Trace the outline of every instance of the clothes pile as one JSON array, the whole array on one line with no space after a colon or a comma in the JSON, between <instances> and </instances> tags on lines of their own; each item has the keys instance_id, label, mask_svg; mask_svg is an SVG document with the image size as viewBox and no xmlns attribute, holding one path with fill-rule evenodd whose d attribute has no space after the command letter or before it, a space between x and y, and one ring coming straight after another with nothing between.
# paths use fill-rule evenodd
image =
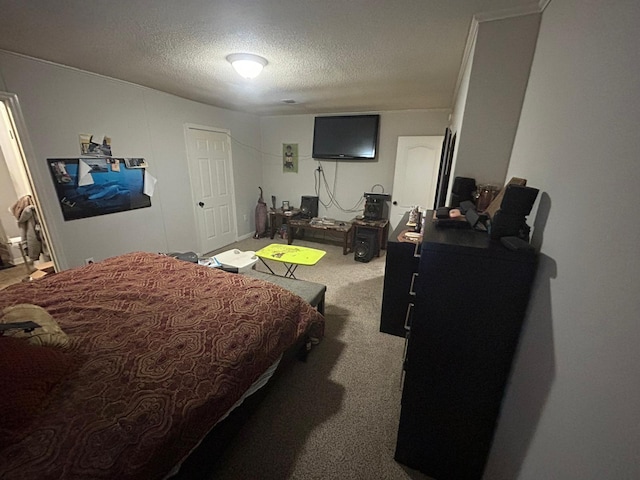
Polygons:
<instances>
[{"instance_id":1,"label":"clothes pile","mask_svg":"<svg viewBox=\"0 0 640 480\"><path fill-rule=\"evenodd\" d=\"M30 195L25 195L18 200L10 209L16 219L21 230L22 240L26 242L26 255L33 261L38 260L43 252L43 241L41 231L41 226L37 216L36 209L32 199Z\"/></svg>"}]
</instances>

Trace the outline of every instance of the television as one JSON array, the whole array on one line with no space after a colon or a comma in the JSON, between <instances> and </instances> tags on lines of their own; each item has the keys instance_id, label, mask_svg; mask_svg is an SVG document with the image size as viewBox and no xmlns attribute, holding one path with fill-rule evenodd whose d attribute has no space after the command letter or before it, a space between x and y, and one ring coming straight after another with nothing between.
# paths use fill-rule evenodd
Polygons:
<instances>
[{"instance_id":1,"label":"television","mask_svg":"<svg viewBox=\"0 0 640 480\"><path fill-rule=\"evenodd\" d=\"M313 143L312 157L320 159L355 160L374 160L376 156L380 115L350 115L348 116L315 116Z\"/></svg>"}]
</instances>

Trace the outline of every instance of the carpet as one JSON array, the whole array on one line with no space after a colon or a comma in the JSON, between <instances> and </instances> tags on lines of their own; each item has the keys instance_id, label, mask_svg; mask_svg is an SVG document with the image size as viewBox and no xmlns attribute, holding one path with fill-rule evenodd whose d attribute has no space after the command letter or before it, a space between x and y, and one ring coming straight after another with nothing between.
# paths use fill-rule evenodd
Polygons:
<instances>
[{"instance_id":1,"label":"carpet","mask_svg":"<svg viewBox=\"0 0 640 480\"><path fill-rule=\"evenodd\" d=\"M295 274L298 278L326 285L326 335L321 343L313 348L306 363L296 362L284 371L252 416L232 442L212 478L223 480L240 479L282 480L287 479L427 479L423 474L396 463L393 459L400 411L402 362L404 339L379 332L379 327L385 260L384 252L367 263L355 262L352 254L343 255L340 245L297 239L294 244L324 250L328 253L314 266L300 266ZM251 238L224 248L256 251L270 243L282 243L287 241ZM259 261L255 269L266 271Z\"/></svg>"}]
</instances>

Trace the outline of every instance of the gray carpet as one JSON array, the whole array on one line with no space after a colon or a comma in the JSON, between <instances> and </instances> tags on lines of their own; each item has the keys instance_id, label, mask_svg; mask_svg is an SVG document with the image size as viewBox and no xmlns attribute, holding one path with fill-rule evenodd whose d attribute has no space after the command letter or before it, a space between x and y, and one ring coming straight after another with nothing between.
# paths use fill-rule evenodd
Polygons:
<instances>
[{"instance_id":1,"label":"gray carpet","mask_svg":"<svg viewBox=\"0 0 640 480\"><path fill-rule=\"evenodd\" d=\"M216 479L423 479L429 478L395 462L393 458L400 409L401 387L401 366L404 344L403 339L378 332L379 326L385 259L384 253L368 263L355 262L352 254L342 256L342 247L332 244L296 240L295 244L325 250L328 254L314 267L298 267L297 278L327 284L326 303L326 335L321 343L313 348L306 363L294 362L284 373L234 441L215 475ZM248 239L228 247L256 251L271 243L282 243L287 241L264 239ZM284 273L283 264L269 263L277 273ZM259 261L255 268L261 271L268 271Z\"/></svg>"}]
</instances>

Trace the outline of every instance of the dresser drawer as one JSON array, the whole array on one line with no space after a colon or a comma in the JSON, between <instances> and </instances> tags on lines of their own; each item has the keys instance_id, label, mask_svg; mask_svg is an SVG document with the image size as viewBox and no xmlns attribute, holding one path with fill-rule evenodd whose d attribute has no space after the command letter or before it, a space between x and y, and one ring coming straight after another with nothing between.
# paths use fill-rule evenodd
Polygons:
<instances>
[{"instance_id":1,"label":"dresser drawer","mask_svg":"<svg viewBox=\"0 0 640 480\"><path fill-rule=\"evenodd\" d=\"M401 337L405 337L405 319L408 305L415 299L419 266L419 255L416 256L416 244L389 241L387 248L380 331Z\"/></svg>"}]
</instances>

